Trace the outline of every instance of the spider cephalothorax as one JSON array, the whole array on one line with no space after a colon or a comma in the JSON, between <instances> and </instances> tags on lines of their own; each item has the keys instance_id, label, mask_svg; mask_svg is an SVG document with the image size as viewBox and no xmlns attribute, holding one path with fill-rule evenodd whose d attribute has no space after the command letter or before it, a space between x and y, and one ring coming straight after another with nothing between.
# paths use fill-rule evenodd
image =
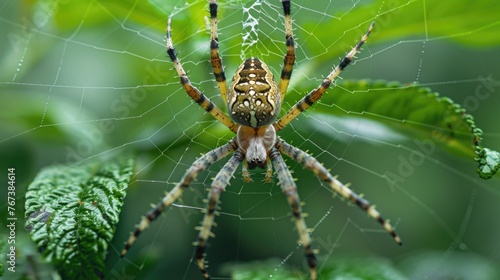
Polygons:
<instances>
[{"instance_id":1,"label":"spider cephalothorax","mask_svg":"<svg viewBox=\"0 0 500 280\"><path fill-rule=\"evenodd\" d=\"M267 167L266 182L271 182L272 167L291 208L300 240L300 244L304 247L311 278L317 278L315 253L312 248L310 235L303 216L296 184L281 155L284 154L313 172L336 193L360 207L381 224L392 236L397 243L402 243L390 225L368 201L360 197L328 172L326 168L310 155L275 135L298 115L320 99L337 76L351 61L367 39L374 25L373 22L358 43L329 74L316 89L312 90L299 101L284 115L278 119L278 114L287 90L295 59L295 45L292 32L292 22L290 12L290 0L282 0L284 15L286 47L287 48L278 85L274 80L273 76L266 64L256 58L250 58L243 62L234 75L232 83L228 88L219 51L217 28L217 0L209 0L211 33L210 44L211 62L217 84L222 97L226 104L229 117L198 89L192 85L176 55L171 36L171 18L167 25L167 52L180 78L181 83L188 95L205 110L237 135L226 144L207 152L193 163L180 181L143 219L127 242L121 254L125 255L140 233L168 207L178 199L198 174L214 163L231 154L233 155L213 179L208 196L206 210L195 248L195 257L197 265L205 279L210 279L204 260L204 255L207 241L210 235L216 209L221 194L225 189L238 166L243 163L243 177L246 182L251 182L248 169Z\"/></svg>"},{"instance_id":2,"label":"spider cephalothorax","mask_svg":"<svg viewBox=\"0 0 500 280\"><path fill-rule=\"evenodd\" d=\"M255 128L246 126L242 126L238 129L237 136L237 142L239 147L243 152L246 156L246 161L248 165L248 168L252 169L258 166L259 167L264 168L266 165L266 161L269 152L274 145L276 141L276 133L274 127L271 125Z\"/></svg>"}]
</instances>

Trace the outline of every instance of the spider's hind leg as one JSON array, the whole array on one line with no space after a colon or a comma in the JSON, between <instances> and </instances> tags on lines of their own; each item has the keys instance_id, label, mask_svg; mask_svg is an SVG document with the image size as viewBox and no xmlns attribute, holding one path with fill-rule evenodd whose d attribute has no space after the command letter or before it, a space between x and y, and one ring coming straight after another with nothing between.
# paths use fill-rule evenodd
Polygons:
<instances>
[{"instance_id":1,"label":"spider's hind leg","mask_svg":"<svg viewBox=\"0 0 500 280\"><path fill-rule=\"evenodd\" d=\"M287 50L284 56L282 69L279 82L279 88L281 95L282 101L283 101L288 88L288 87L293 70L293 68L296 56L295 53L295 42L293 37L293 33L291 13L291 5L290 0L283 0L282 3L284 15L285 34L286 46Z\"/></svg>"},{"instance_id":2,"label":"spider's hind leg","mask_svg":"<svg viewBox=\"0 0 500 280\"><path fill-rule=\"evenodd\" d=\"M367 31L353 49L340 61L339 65L334 68L332 72L327 76L317 88L311 91L294 105L293 107L289 109L287 113L274 123L274 126L277 132L282 129L289 123L304 111L311 106L320 99L336 78L340 73L342 71L351 63L354 58L355 54L359 52L361 48L368 38L374 27L374 22L369 27Z\"/></svg>"},{"instance_id":3,"label":"spider's hind leg","mask_svg":"<svg viewBox=\"0 0 500 280\"><path fill-rule=\"evenodd\" d=\"M166 37L166 41L167 53L173 64L174 68L175 68L180 79L181 84L188 95L191 98L201 107L210 114L216 119L227 127L232 131L236 133L238 129L239 125L235 123L219 108L211 101L209 97L205 96L199 89L192 85L190 80L181 63L177 56L173 43L171 32L171 19L169 16L167 23ZM220 86L223 85L218 80L219 87L221 87L221 95L225 98L224 87ZM215 74L218 72L214 70Z\"/></svg>"},{"instance_id":4,"label":"spider's hind leg","mask_svg":"<svg viewBox=\"0 0 500 280\"><path fill-rule=\"evenodd\" d=\"M217 22L217 16L218 6L216 0L211 0L209 5L210 15L210 35L210 51L211 59L210 59L213 70L213 73L218 86L220 92L225 104L227 102L228 86L227 88L226 78L222 61L219 50L219 44Z\"/></svg>"}]
</instances>

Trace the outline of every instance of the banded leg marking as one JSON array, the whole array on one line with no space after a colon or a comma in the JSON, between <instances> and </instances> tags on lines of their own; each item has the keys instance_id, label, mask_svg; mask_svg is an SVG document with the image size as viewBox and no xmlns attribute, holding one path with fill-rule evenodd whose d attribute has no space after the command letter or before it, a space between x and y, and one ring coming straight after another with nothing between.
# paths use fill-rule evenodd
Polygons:
<instances>
[{"instance_id":1,"label":"banded leg marking","mask_svg":"<svg viewBox=\"0 0 500 280\"><path fill-rule=\"evenodd\" d=\"M210 15L210 23L211 31L210 46L211 62L215 79L224 102L225 103L227 102L227 98L228 88L225 75L224 68L222 63L222 59L219 52L219 45L217 23L217 16L218 6L216 0L211 0L209 5Z\"/></svg>"},{"instance_id":2,"label":"banded leg marking","mask_svg":"<svg viewBox=\"0 0 500 280\"><path fill-rule=\"evenodd\" d=\"M195 253L196 262L199 269L205 279L210 279L210 277L205 266L204 256L207 239L212 235L211 230L214 220L215 213L219 200L221 192L224 191L239 164L244 160L244 156L238 149L230 159L217 174L211 186L208 198L207 212L205 214L201 226L199 227L200 231L196 244Z\"/></svg>"},{"instance_id":3,"label":"banded leg marking","mask_svg":"<svg viewBox=\"0 0 500 280\"><path fill-rule=\"evenodd\" d=\"M291 121L308 108L321 98L326 91L334 80L340 73L343 70L350 64L354 57L356 53L360 50L362 46L366 41L373 28L375 23L373 22L370 26L367 32L363 35L361 39L351 51L341 60L339 65L335 67L331 73L323 80L320 86L310 92L300 100L280 119L274 124L275 130L278 131L282 129Z\"/></svg>"},{"instance_id":4,"label":"banded leg marking","mask_svg":"<svg viewBox=\"0 0 500 280\"><path fill-rule=\"evenodd\" d=\"M279 150L281 152L311 171L330 186L334 192L339 194L344 198L350 201L368 213L369 216L378 221L387 232L393 237L394 241L401 245L401 240L392 227L369 202L358 195L331 175L322 164L318 162L315 158L303 151L287 143L283 139L278 139L276 146Z\"/></svg>"},{"instance_id":5,"label":"banded leg marking","mask_svg":"<svg viewBox=\"0 0 500 280\"><path fill-rule=\"evenodd\" d=\"M292 209L292 213L295 220L295 225L297 229L301 243L304 248L307 261L310 271L311 280L317 279L317 272L316 270L317 264L314 252L311 246L311 239L302 213L299 196L298 197L297 188L290 171L287 167L279 151L274 146L269 156L275 168L278 179L282 190L286 196L289 204Z\"/></svg>"},{"instance_id":6,"label":"banded leg marking","mask_svg":"<svg viewBox=\"0 0 500 280\"><path fill-rule=\"evenodd\" d=\"M290 0L283 0L282 2L284 14L285 36L287 51L284 57L283 66L281 73L279 84L279 89L281 96L282 102L284 98L289 84L292 73L295 60L295 44L293 36L292 24L291 13L291 5Z\"/></svg>"},{"instance_id":7,"label":"banded leg marking","mask_svg":"<svg viewBox=\"0 0 500 280\"><path fill-rule=\"evenodd\" d=\"M144 230L148 228L149 224L157 218L166 208L170 206L181 196L183 192L190 184L194 179L195 181L197 175L214 163L225 157L237 148L234 139L228 143L207 153L195 161L186 172L180 182L169 192L165 196L156 206L155 208L151 209L145 217L144 216L136 229L129 238L124 248L121 252L121 257L124 257L137 238Z\"/></svg>"},{"instance_id":8,"label":"banded leg marking","mask_svg":"<svg viewBox=\"0 0 500 280\"><path fill-rule=\"evenodd\" d=\"M206 111L227 127L232 131L236 133L239 126L235 123L207 97L198 89L192 85L188 76L184 70L178 58L177 57L176 53L171 36L171 18L169 18L167 26L166 37L167 52L180 78L180 81L184 89L188 95Z\"/></svg>"}]
</instances>

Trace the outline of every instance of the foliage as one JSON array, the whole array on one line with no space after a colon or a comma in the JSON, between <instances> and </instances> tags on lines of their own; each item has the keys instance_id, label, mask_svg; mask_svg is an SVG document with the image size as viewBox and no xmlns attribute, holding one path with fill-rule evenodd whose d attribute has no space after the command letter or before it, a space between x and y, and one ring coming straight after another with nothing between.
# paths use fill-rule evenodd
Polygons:
<instances>
[{"instance_id":1,"label":"foliage","mask_svg":"<svg viewBox=\"0 0 500 280\"><path fill-rule=\"evenodd\" d=\"M416 85L404 86L398 83L389 83L382 81L347 81L340 84L341 89L337 88L320 101L325 104L334 104L334 108L318 106L315 111L327 114L339 115L347 118L352 114L363 118L375 120L380 123L404 131L433 144L442 144L451 152L463 155L469 155L477 154L475 159L479 164L477 171L478 175L484 179L491 179L500 167L500 154L496 151L480 146L483 138L483 131L476 126L473 116L467 113L465 109L448 98L440 96L429 88L423 88ZM312 122L311 127L316 126ZM428 154L432 151L424 151Z\"/></svg>"},{"instance_id":2,"label":"foliage","mask_svg":"<svg viewBox=\"0 0 500 280\"><path fill-rule=\"evenodd\" d=\"M49 262L54 264L63 278L68 279L96 279L104 277L104 260L109 243L113 237L128 185L132 175L132 160L125 159L118 162L106 162L75 167L61 166L53 166L46 168L40 172L29 187L26 196L26 227L39 250Z\"/></svg>"},{"instance_id":3,"label":"foliage","mask_svg":"<svg viewBox=\"0 0 500 280\"><path fill-rule=\"evenodd\" d=\"M373 258L368 258L364 259L351 259L335 261L331 261L322 265L319 273L320 279L339 280L402 280L406 279L397 269L393 264L386 260ZM286 266L281 265L276 261L271 260L266 262L259 262L236 265L229 265L224 269L232 271L232 279L237 280L253 280L280 279L286 280L299 279L307 279L310 277L305 273L294 270Z\"/></svg>"},{"instance_id":4,"label":"foliage","mask_svg":"<svg viewBox=\"0 0 500 280\"><path fill-rule=\"evenodd\" d=\"M322 266L320 272L321 279L336 280L394 280L421 279L427 277L434 279L451 279L456 278L458 274L461 279L478 279L491 280L500 278L500 271L490 262L476 255L458 252L450 255L446 264L437 268L436 264L442 262L443 255L439 252L426 251L404 258L396 263L378 258L369 258L334 260L327 263ZM258 262L236 265L226 265L225 270L232 271L232 279L237 280L262 280L271 278L276 279L309 279L307 275L284 266L277 261L270 260L265 262Z\"/></svg>"}]
</instances>

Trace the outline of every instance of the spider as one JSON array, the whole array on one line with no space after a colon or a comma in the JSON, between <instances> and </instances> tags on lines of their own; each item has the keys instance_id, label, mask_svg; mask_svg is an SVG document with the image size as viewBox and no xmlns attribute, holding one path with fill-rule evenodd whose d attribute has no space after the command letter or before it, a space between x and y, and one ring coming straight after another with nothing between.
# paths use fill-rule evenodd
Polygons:
<instances>
[{"instance_id":1,"label":"spider","mask_svg":"<svg viewBox=\"0 0 500 280\"><path fill-rule=\"evenodd\" d=\"M220 196L225 189L238 166L242 163L243 179L247 182L251 181L248 170L258 167L267 170L264 181L271 182L273 165L281 188L290 205L301 244L304 248L311 279L317 279L317 264L309 233L302 212L296 184L282 156L284 154L313 172L337 193L358 206L379 222L398 244L402 242L391 226L369 202L359 196L329 173L314 157L281 139L276 134L295 118L321 98L334 80L344 68L348 66L367 39L374 26L373 22L361 39L322 82L318 87L307 94L279 119L277 117L289 84L295 60L295 44L292 31L291 6L290 0L282 0L285 28L286 52L279 82L275 82L273 75L267 65L256 57L249 57L238 68L228 89L219 49L217 25L217 16L218 6L216 0L210 0L209 6L210 16L210 47L211 63L220 94L227 106L229 117L197 88L192 85L176 54L171 36L171 17L167 21L166 38L167 52L180 78L181 84L188 95L206 111L237 135L227 143L206 153L195 161L186 172L179 183L145 216L130 237L121 253L123 258L139 235L168 207L178 199L200 172L204 171L211 165L232 153L231 157L214 178L209 191L206 209L195 246L195 261L204 279L210 279L204 261L206 245L209 238Z\"/></svg>"}]
</instances>

